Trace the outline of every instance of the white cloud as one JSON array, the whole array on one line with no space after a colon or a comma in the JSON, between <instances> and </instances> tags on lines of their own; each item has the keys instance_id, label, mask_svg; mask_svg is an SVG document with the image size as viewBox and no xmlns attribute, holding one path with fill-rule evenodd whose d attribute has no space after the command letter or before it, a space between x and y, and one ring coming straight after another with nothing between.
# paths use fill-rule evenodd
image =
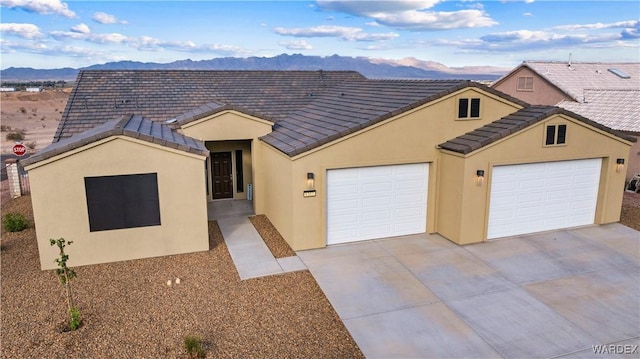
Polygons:
<instances>
[{"instance_id":1,"label":"white cloud","mask_svg":"<svg viewBox=\"0 0 640 359\"><path fill-rule=\"evenodd\" d=\"M520 30L516 31L496 33L483 36L478 39L456 40L440 40L435 42L434 45L451 46L461 49L483 52L503 52L533 50L567 49L576 47L585 48L611 48L620 47L624 39L623 35L619 34L600 34L596 35L578 34L561 34L553 32L541 31Z\"/></svg>"},{"instance_id":2,"label":"white cloud","mask_svg":"<svg viewBox=\"0 0 640 359\"><path fill-rule=\"evenodd\" d=\"M499 24L484 12L482 4L476 3L465 4L467 9L450 12L439 12L429 10L442 0L413 0L391 1L319 0L318 5L321 9L343 12L351 15L373 19L379 24L395 28L416 31L427 31L466 28L487 27Z\"/></svg>"},{"instance_id":3,"label":"white cloud","mask_svg":"<svg viewBox=\"0 0 640 359\"><path fill-rule=\"evenodd\" d=\"M273 30L280 35L299 37L335 37L340 38L346 41L382 41L394 39L400 35L393 33L365 33L362 28L322 25L321 26L302 28L290 28L278 27Z\"/></svg>"},{"instance_id":4,"label":"white cloud","mask_svg":"<svg viewBox=\"0 0 640 359\"><path fill-rule=\"evenodd\" d=\"M86 24L82 23L77 25L76 25L71 28L71 32L81 33L82 34L86 34L90 33L90 29L89 28Z\"/></svg>"},{"instance_id":5,"label":"white cloud","mask_svg":"<svg viewBox=\"0 0 640 359\"><path fill-rule=\"evenodd\" d=\"M130 46L140 51L157 51L170 50L193 53L213 53L221 55L238 56L249 54L251 52L235 46L218 44L207 44L199 45L191 41L165 41L148 36L142 36L140 37L127 39L126 43Z\"/></svg>"},{"instance_id":6,"label":"white cloud","mask_svg":"<svg viewBox=\"0 0 640 359\"><path fill-rule=\"evenodd\" d=\"M0 32L15 35L24 38L30 39L39 38L43 36L43 35L37 25L32 24L22 23L4 23L0 25Z\"/></svg>"},{"instance_id":7,"label":"white cloud","mask_svg":"<svg viewBox=\"0 0 640 359\"><path fill-rule=\"evenodd\" d=\"M56 57L64 56L78 58L93 59L97 61L112 61L116 59L110 52L75 46L56 46L50 47L42 43L27 43L23 42L17 43L0 39L0 46L2 53L12 53L23 52L34 54Z\"/></svg>"},{"instance_id":8,"label":"white cloud","mask_svg":"<svg viewBox=\"0 0 640 359\"><path fill-rule=\"evenodd\" d=\"M297 40L295 41L285 41L279 42L279 45L284 47L289 50L310 50L314 48L310 45L310 44L303 40Z\"/></svg>"},{"instance_id":9,"label":"white cloud","mask_svg":"<svg viewBox=\"0 0 640 359\"><path fill-rule=\"evenodd\" d=\"M522 16L531 17L534 15L530 12L526 12L522 14L524 15Z\"/></svg>"},{"instance_id":10,"label":"white cloud","mask_svg":"<svg viewBox=\"0 0 640 359\"><path fill-rule=\"evenodd\" d=\"M119 20L118 20L116 16L102 12L97 12L93 14L92 20L101 24L127 24L127 21Z\"/></svg>"},{"instance_id":11,"label":"white cloud","mask_svg":"<svg viewBox=\"0 0 640 359\"><path fill-rule=\"evenodd\" d=\"M67 4L58 0L0 0L0 5L9 8L18 8L30 12L41 14L54 14L63 16L69 18L77 17L74 11L70 10Z\"/></svg>"},{"instance_id":12,"label":"white cloud","mask_svg":"<svg viewBox=\"0 0 640 359\"><path fill-rule=\"evenodd\" d=\"M44 44L39 42L25 42L23 41L19 42L15 42L8 40L0 39L0 48L2 51L2 53L15 53L18 51L27 51L31 52L38 51L43 51L48 47Z\"/></svg>"},{"instance_id":13,"label":"white cloud","mask_svg":"<svg viewBox=\"0 0 640 359\"><path fill-rule=\"evenodd\" d=\"M380 24L392 27L415 31L422 31L441 30L465 28L488 27L499 24L479 10L462 10L453 12L436 12L408 11L400 13L380 15L374 19Z\"/></svg>"},{"instance_id":14,"label":"white cloud","mask_svg":"<svg viewBox=\"0 0 640 359\"><path fill-rule=\"evenodd\" d=\"M323 9L336 11L362 17L371 17L376 18L378 14L394 13L420 9L429 9L442 0L405 0L383 1L359 0L318 0L317 3L319 7Z\"/></svg>"},{"instance_id":15,"label":"white cloud","mask_svg":"<svg viewBox=\"0 0 640 359\"><path fill-rule=\"evenodd\" d=\"M552 29L556 30L566 30L570 31L585 30L597 30L601 29L624 28L636 28L640 25L640 21L630 20L632 21L624 21L612 23L603 23L585 24L581 24L567 25L557 26Z\"/></svg>"},{"instance_id":16,"label":"white cloud","mask_svg":"<svg viewBox=\"0 0 640 359\"><path fill-rule=\"evenodd\" d=\"M50 36L59 41L72 40L81 40L96 43L102 44L109 43L124 43L129 42L129 38L124 35L118 33L100 34L85 33L81 32L73 31L54 31L49 33Z\"/></svg>"}]
</instances>

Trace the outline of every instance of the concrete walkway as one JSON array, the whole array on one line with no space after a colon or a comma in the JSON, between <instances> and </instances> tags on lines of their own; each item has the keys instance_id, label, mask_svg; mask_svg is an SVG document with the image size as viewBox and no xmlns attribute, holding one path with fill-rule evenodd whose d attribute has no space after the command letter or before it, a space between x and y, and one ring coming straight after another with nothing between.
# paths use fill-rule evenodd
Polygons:
<instances>
[{"instance_id":1,"label":"concrete walkway","mask_svg":"<svg viewBox=\"0 0 640 359\"><path fill-rule=\"evenodd\" d=\"M303 262L297 256L275 259L266 245L250 221L246 213L241 214L237 214L224 216L221 218L216 218L222 233L229 252L235 265L241 280L307 269Z\"/></svg>"},{"instance_id":2,"label":"concrete walkway","mask_svg":"<svg viewBox=\"0 0 640 359\"><path fill-rule=\"evenodd\" d=\"M640 353L640 233L618 223L515 237L460 247L437 235L415 235L354 243L298 252L358 345L367 358L562 358L605 357L639 358Z\"/></svg>"}]
</instances>

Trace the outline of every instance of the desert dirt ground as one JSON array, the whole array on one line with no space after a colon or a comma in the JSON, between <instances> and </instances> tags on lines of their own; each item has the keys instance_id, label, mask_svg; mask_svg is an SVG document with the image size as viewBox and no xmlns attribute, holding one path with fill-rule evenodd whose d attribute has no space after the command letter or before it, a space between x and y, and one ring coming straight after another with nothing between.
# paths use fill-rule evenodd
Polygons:
<instances>
[{"instance_id":1,"label":"desert dirt ground","mask_svg":"<svg viewBox=\"0 0 640 359\"><path fill-rule=\"evenodd\" d=\"M39 150L51 144L66 105L71 89L59 89L57 90L47 90L37 93L19 91L15 92L4 92L0 94L0 122L2 126L0 151L4 154L12 152L12 147L15 141L5 139L9 133L24 130L27 134L22 142L28 147L33 144L33 150Z\"/></svg>"}]
</instances>

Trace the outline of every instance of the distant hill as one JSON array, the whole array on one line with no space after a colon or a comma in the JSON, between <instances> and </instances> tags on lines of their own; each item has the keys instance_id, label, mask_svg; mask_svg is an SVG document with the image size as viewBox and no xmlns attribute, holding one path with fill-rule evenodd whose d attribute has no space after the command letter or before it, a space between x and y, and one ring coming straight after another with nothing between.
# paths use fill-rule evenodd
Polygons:
<instances>
[{"instance_id":1,"label":"distant hill","mask_svg":"<svg viewBox=\"0 0 640 359\"><path fill-rule=\"evenodd\" d=\"M194 61L187 59L164 64L160 63L148 63L129 61L112 62L78 69L68 68L57 69L9 68L0 71L0 78L4 81L74 81L80 70L221 70L350 70L357 71L369 78L424 79L464 79L482 81L492 81L507 73L510 69L500 68L488 66L484 67L465 67L451 68L436 62L419 60L414 58L407 58L400 60L374 59L362 57L348 57L336 55L326 57L282 54L274 57L255 57L241 58L229 57L206 60Z\"/></svg>"}]
</instances>

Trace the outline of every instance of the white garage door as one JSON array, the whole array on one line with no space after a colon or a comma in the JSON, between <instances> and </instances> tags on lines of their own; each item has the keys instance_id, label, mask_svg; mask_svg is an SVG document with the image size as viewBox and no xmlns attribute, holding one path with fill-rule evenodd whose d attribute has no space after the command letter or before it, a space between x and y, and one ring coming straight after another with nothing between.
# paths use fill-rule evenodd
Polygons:
<instances>
[{"instance_id":1,"label":"white garage door","mask_svg":"<svg viewBox=\"0 0 640 359\"><path fill-rule=\"evenodd\" d=\"M428 165L422 164L397 165L330 170L327 173L327 244L334 244L426 232L426 216Z\"/></svg>"},{"instance_id":2,"label":"white garage door","mask_svg":"<svg viewBox=\"0 0 640 359\"><path fill-rule=\"evenodd\" d=\"M492 172L488 235L488 239L586 225L594 223L601 166L601 159L580 160L501 166L494 167Z\"/></svg>"}]
</instances>

